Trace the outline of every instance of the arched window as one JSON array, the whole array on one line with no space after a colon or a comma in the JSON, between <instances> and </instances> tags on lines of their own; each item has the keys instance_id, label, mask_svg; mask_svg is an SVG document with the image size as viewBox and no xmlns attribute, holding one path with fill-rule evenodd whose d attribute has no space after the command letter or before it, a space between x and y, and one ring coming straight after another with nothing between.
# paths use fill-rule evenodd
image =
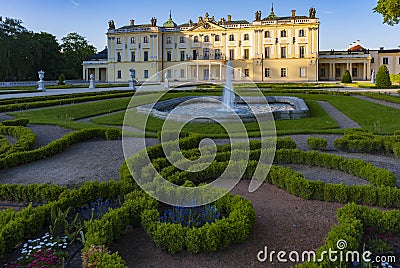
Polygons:
<instances>
[{"instance_id":1,"label":"arched window","mask_svg":"<svg viewBox=\"0 0 400 268\"><path fill-rule=\"evenodd\" d=\"M216 42L220 41L220 36L218 35L215 36L215 40Z\"/></svg>"},{"instance_id":2,"label":"arched window","mask_svg":"<svg viewBox=\"0 0 400 268\"><path fill-rule=\"evenodd\" d=\"M270 38L270 31L265 31L264 36L266 38Z\"/></svg>"},{"instance_id":3,"label":"arched window","mask_svg":"<svg viewBox=\"0 0 400 268\"><path fill-rule=\"evenodd\" d=\"M249 34L245 34L244 37L245 42L246 41L249 40Z\"/></svg>"},{"instance_id":4,"label":"arched window","mask_svg":"<svg viewBox=\"0 0 400 268\"><path fill-rule=\"evenodd\" d=\"M234 41L235 39L233 34L229 35L229 41Z\"/></svg>"},{"instance_id":5,"label":"arched window","mask_svg":"<svg viewBox=\"0 0 400 268\"><path fill-rule=\"evenodd\" d=\"M194 43L198 43L198 36L194 36Z\"/></svg>"},{"instance_id":6,"label":"arched window","mask_svg":"<svg viewBox=\"0 0 400 268\"><path fill-rule=\"evenodd\" d=\"M302 29L300 30L299 31L299 37L304 37L304 30Z\"/></svg>"}]
</instances>

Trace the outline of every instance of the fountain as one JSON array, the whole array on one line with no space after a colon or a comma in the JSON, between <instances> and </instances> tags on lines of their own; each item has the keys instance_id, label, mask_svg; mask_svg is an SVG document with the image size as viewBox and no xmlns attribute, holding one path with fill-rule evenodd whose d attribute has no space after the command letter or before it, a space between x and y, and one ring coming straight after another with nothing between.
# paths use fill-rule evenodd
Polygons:
<instances>
[{"instance_id":1,"label":"fountain","mask_svg":"<svg viewBox=\"0 0 400 268\"><path fill-rule=\"evenodd\" d=\"M206 96L208 97L196 97L196 96L177 98L158 102L137 107L138 112L144 114L149 114L161 119L182 122L203 123L228 122L237 122L238 116L242 122L253 122L263 117L267 118L272 114L275 119L297 119L309 116L309 109L303 100L295 97L277 96L272 96L266 97L261 94L257 97L235 96L233 81L233 71L234 71L229 60L226 67L226 82L223 89L223 93L222 97Z\"/></svg>"},{"instance_id":2,"label":"fountain","mask_svg":"<svg viewBox=\"0 0 400 268\"><path fill-rule=\"evenodd\" d=\"M230 61L228 61L226 69L226 83L224 87L223 94L223 98L222 100L225 105L230 108L233 108L235 99L235 95L233 91L233 81L232 83L233 77L233 69Z\"/></svg>"}]
</instances>

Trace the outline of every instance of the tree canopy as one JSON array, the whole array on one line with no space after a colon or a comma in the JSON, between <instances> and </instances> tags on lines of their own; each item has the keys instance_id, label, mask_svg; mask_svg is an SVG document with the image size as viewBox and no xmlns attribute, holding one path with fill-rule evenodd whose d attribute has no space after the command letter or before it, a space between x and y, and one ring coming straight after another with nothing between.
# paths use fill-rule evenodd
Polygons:
<instances>
[{"instance_id":1,"label":"tree canopy","mask_svg":"<svg viewBox=\"0 0 400 268\"><path fill-rule=\"evenodd\" d=\"M399 23L400 15L400 0L378 0L377 5L373 10L378 13L382 14L383 18L383 22L387 24L392 26Z\"/></svg>"},{"instance_id":2,"label":"tree canopy","mask_svg":"<svg viewBox=\"0 0 400 268\"><path fill-rule=\"evenodd\" d=\"M37 72L41 69L45 71L47 80L56 80L61 73L66 73L66 79L82 79L82 61L87 59L97 51L83 36L76 33L71 33L62 39L63 42L61 46L54 35L45 32L37 33L30 31L23 26L21 20L0 17L0 81L12 81L37 80L38 76Z\"/></svg>"}]
</instances>

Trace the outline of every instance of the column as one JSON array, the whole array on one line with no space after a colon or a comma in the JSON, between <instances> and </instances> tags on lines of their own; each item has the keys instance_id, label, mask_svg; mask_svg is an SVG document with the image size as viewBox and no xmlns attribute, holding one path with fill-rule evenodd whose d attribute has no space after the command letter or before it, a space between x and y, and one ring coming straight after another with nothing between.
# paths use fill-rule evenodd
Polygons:
<instances>
[{"instance_id":1,"label":"column","mask_svg":"<svg viewBox=\"0 0 400 268\"><path fill-rule=\"evenodd\" d=\"M188 75L188 68L189 70L187 63L185 69L186 67L185 76L186 81L187 81L189 76Z\"/></svg>"},{"instance_id":2,"label":"column","mask_svg":"<svg viewBox=\"0 0 400 268\"><path fill-rule=\"evenodd\" d=\"M199 81L199 65L198 61L196 67L197 77L197 81Z\"/></svg>"},{"instance_id":3,"label":"column","mask_svg":"<svg viewBox=\"0 0 400 268\"><path fill-rule=\"evenodd\" d=\"M221 82L222 80L222 64L220 61L220 68L219 66L220 70L220 71L219 75L220 73L219 77L220 76L219 79Z\"/></svg>"},{"instance_id":4,"label":"column","mask_svg":"<svg viewBox=\"0 0 400 268\"><path fill-rule=\"evenodd\" d=\"M367 65L364 61L363 68L363 80L367 80Z\"/></svg>"},{"instance_id":5,"label":"column","mask_svg":"<svg viewBox=\"0 0 400 268\"><path fill-rule=\"evenodd\" d=\"M212 77L212 72L211 74L212 69L211 66L211 62L209 62L209 67L208 65L209 70L208 79L209 80L211 81Z\"/></svg>"}]
</instances>

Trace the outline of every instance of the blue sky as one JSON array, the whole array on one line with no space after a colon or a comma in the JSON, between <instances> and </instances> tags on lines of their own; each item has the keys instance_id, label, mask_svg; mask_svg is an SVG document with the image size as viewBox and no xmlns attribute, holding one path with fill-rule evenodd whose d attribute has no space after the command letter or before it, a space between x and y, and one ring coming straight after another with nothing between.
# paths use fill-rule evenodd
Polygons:
<instances>
[{"instance_id":1,"label":"blue sky","mask_svg":"<svg viewBox=\"0 0 400 268\"><path fill-rule=\"evenodd\" d=\"M229 1L211 0L194 1L186 0L149 0L145 1L93 0L0 0L0 16L21 19L25 27L36 32L45 31L54 35L59 39L71 32L77 32L85 37L100 50L106 45L106 32L109 20L113 19L117 27L128 25L130 19L135 19L137 24L148 23L152 17L157 17L159 25L167 20L171 8L174 21L179 24L186 22L190 19L197 21L198 16L204 16L206 11L217 19L231 14L233 19L245 19L249 21L254 20L254 12L261 9L263 18L270 13L272 1L273 2L276 16L290 16L292 9L297 9L297 15L308 15L308 11L311 6L315 7L317 11L317 16L320 20L320 50L329 50L333 48L337 50L346 49L351 42L359 40L365 48L376 49L382 46L386 48L397 48L400 44L400 26L388 26L382 23L381 14L373 13L372 9L376 4L376 0L304 0L300 1L288 0L261 1L257 0L233 0Z\"/></svg>"}]
</instances>

